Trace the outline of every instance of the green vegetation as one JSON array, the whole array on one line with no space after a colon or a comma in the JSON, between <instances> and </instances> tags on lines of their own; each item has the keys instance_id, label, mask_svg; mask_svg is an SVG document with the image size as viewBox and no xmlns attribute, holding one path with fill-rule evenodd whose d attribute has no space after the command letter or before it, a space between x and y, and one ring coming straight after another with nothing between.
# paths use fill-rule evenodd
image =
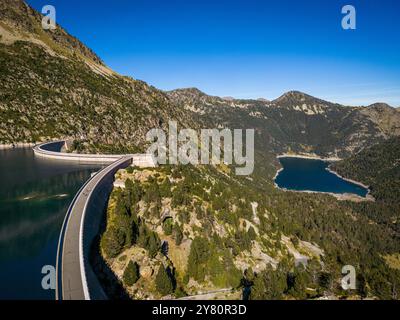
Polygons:
<instances>
[{"instance_id":1,"label":"green vegetation","mask_svg":"<svg viewBox=\"0 0 400 320\"><path fill-rule=\"evenodd\" d=\"M374 197L378 200L389 202L397 202L400 198L400 138L396 137L362 151L362 152L350 158L335 164L332 168L342 174L372 186Z\"/></svg>"},{"instance_id":2,"label":"green vegetation","mask_svg":"<svg viewBox=\"0 0 400 320\"><path fill-rule=\"evenodd\" d=\"M145 223L141 223L140 226L139 231L139 235L137 244L142 247L148 250L149 255L150 257L154 257L160 249L161 243L159 238L157 234L153 231L149 230Z\"/></svg>"},{"instance_id":3,"label":"green vegetation","mask_svg":"<svg viewBox=\"0 0 400 320\"><path fill-rule=\"evenodd\" d=\"M157 234L149 229L144 221L136 215L136 210L138 202L142 199L143 193L142 189L139 184L128 180L126 184L126 189L122 190L114 190L112 196L115 200L115 206L109 209L107 214L109 221L107 228L101 239L100 247L108 258L113 258L120 254L124 248L128 248L135 244L147 250L150 257L155 256L159 251L161 243Z\"/></svg>"},{"instance_id":4,"label":"green vegetation","mask_svg":"<svg viewBox=\"0 0 400 320\"><path fill-rule=\"evenodd\" d=\"M135 284L139 278L140 277L139 270L139 266L136 262L130 261L124 272L123 276L123 280L126 285L131 286Z\"/></svg>"},{"instance_id":5,"label":"green vegetation","mask_svg":"<svg viewBox=\"0 0 400 320\"><path fill-rule=\"evenodd\" d=\"M125 239L124 235L122 231L114 227L111 227L107 229L107 230L103 235L101 241L101 246L103 250L103 251L107 257L113 258L119 255L121 252L123 248L125 243Z\"/></svg>"},{"instance_id":6,"label":"green vegetation","mask_svg":"<svg viewBox=\"0 0 400 320\"><path fill-rule=\"evenodd\" d=\"M361 182L371 186L372 194L376 200L374 203L369 203L353 204L354 209L380 224L385 224L395 230L396 233L400 233L400 142L400 138L393 138L364 150L358 154L346 160L340 162L333 165L332 168L342 175Z\"/></svg>"},{"instance_id":7,"label":"green vegetation","mask_svg":"<svg viewBox=\"0 0 400 320\"><path fill-rule=\"evenodd\" d=\"M156 278L156 284L158 292L164 296L173 293L174 289L173 281L170 269L165 269L164 266L160 266Z\"/></svg>"},{"instance_id":8,"label":"green vegetation","mask_svg":"<svg viewBox=\"0 0 400 320\"><path fill-rule=\"evenodd\" d=\"M173 231L174 226L172 220L172 218L167 218L163 223L163 229L165 234L167 235L171 235Z\"/></svg>"},{"instance_id":9,"label":"green vegetation","mask_svg":"<svg viewBox=\"0 0 400 320\"><path fill-rule=\"evenodd\" d=\"M0 43L0 143L31 142L68 136L73 142L69 152L137 153L146 149L145 133L154 128L167 128L169 120L177 120L184 128L256 128L256 169L251 177L235 177L229 167L164 166L155 170L148 180L136 181L133 175L138 169L129 167L125 190L116 189L112 192L107 212L107 225L100 241L101 252L108 262L118 261L122 263L129 249L138 247L144 250L146 259L158 265L165 262L156 276L159 294L183 295L192 278L199 286L230 287L249 285L253 299L312 298L325 294L344 296L357 294L361 297L395 298L400 284L398 257L400 250L400 207L399 138L394 138L370 148L366 148L383 140L380 128L384 125L386 134L398 134L398 112L388 108L346 108L297 92L290 92L272 102L245 100L230 101L206 95L195 89L178 90L165 93L140 81L117 75L104 69L104 74L93 70L93 63L102 70L103 65L97 56L76 39L60 30L50 35L40 28L40 14L14 6L0 22L7 30L35 37L47 46L22 40L9 44ZM376 201L359 203L339 202L327 195L313 195L279 191L274 188L272 178L277 168L276 154L284 152L313 152L324 156L334 152L341 157L350 156L350 150L362 152L332 167L341 174L370 185ZM299 251L304 240L324 251L304 268L298 267L284 242L285 236ZM360 288L355 292L343 292L337 285L341 275L341 267L347 264L356 266ZM129 262L123 281L127 287L134 282L139 266ZM170 246L178 258L160 253L161 237L166 236L174 241ZM276 271L268 263L258 272L250 271L265 260L278 262ZM165 205L174 217L160 221ZM391 116L391 122L383 123L373 115L377 110L383 120ZM258 204L255 218L251 206L252 201ZM179 249L191 245L186 257ZM17 23L18 27L10 28L8 19ZM298 110L298 106L305 106L309 114ZM199 112L191 112L193 105ZM245 275L239 270L249 269Z\"/></svg>"},{"instance_id":10,"label":"green vegetation","mask_svg":"<svg viewBox=\"0 0 400 320\"><path fill-rule=\"evenodd\" d=\"M177 245L179 246L182 242L183 238L183 233L180 226L177 224L176 223L173 227L173 235Z\"/></svg>"},{"instance_id":11,"label":"green vegetation","mask_svg":"<svg viewBox=\"0 0 400 320\"><path fill-rule=\"evenodd\" d=\"M111 154L143 152L146 146L145 133L161 123L167 123L167 119L171 116L184 122L188 118L182 115L182 111L167 100L164 94L142 82L115 75L104 75L94 72L84 60L71 57L67 54L67 58L52 54L40 45L25 41L18 41L11 45L0 44L0 101L3 107L0 111L0 143L32 142L63 137L69 137L73 142L69 152L94 153L107 153Z\"/></svg>"},{"instance_id":12,"label":"green vegetation","mask_svg":"<svg viewBox=\"0 0 400 320\"><path fill-rule=\"evenodd\" d=\"M371 223L370 217L364 215L357 203L339 202L327 195L313 195L279 191L272 186L268 179L261 179L261 174L256 171L252 182L245 178L224 174L215 167L171 167L167 166L151 170L152 174L146 181L134 181L133 176L142 169L130 171L126 184L126 189L113 191L108 212L108 226L104 238L108 239L108 227L118 225L123 237L117 242L123 251L130 236L129 230L133 230L131 245L145 248L149 257L161 262L161 240L165 236L171 237L175 243L170 248L178 247L186 240L190 240L191 244L187 259L186 271L182 272L181 260L168 260L169 268L174 269L173 287L187 292L191 278L200 286L210 284L216 288L231 288L250 287L250 299L280 299L284 298L309 299L328 294L343 296L376 297L390 299L400 283L399 271L390 267L384 257L400 251L399 243L385 224ZM290 245L301 250L303 241L318 245L324 252L323 256L311 257L306 267L295 266L295 262L282 241L283 236L288 237ZM254 246L261 248L262 252L279 261L276 270L269 265L257 272L249 271L243 274L238 267L239 261L247 261L254 268ZM339 287L342 267L347 264L355 266L359 281L358 291L345 292ZM170 210L171 217L160 221L163 210ZM162 191L165 181L169 181L171 193ZM252 201L257 203L256 221L251 206ZM265 165L263 175L267 176L270 169ZM171 206L166 209L160 204L171 202ZM126 221L130 221L132 228L128 228ZM158 227L162 227L162 234L157 231Z\"/></svg>"},{"instance_id":13,"label":"green vegetation","mask_svg":"<svg viewBox=\"0 0 400 320\"><path fill-rule=\"evenodd\" d=\"M252 284L250 298L253 300L279 300L283 298L287 290L287 271L279 269L275 271L271 267L259 274L255 275L251 274L249 280ZM252 273L252 271L249 272Z\"/></svg>"},{"instance_id":14,"label":"green vegetation","mask_svg":"<svg viewBox=\"0 0 400 320\"><path fill-rule=\"evenodd\" d=\"M223 288L230 287L234 288L238 287L242 278L242 274L238 271L234 265L231 253L223 245L221 239L217 239L215 235L213 240L218 240L215 242L211 242L205 238L196 237L193 241L190 251L187 276L188 278L192 278L197 281L201 282L205 280L206 275L208 275L215 286Z\"/></svg>"}]
</instances>

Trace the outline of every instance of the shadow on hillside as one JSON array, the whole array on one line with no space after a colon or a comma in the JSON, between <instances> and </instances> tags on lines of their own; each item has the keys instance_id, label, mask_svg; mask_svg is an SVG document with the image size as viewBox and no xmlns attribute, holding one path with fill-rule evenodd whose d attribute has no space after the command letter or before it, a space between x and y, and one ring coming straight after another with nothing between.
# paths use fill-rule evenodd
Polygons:
<instances>
[{"instance_id":1,"label":"shadow on hillside","mask_svg":"<svg viewBox=\"0 0 400 320\"><path fill-rule=\"evenodd\" d=\"M105 212L102 217L104 217L98 234L92 244L91 251L90 263L105 293L110 300L129 300L130 298L128 294L122 285L120 281L115 275L103 258L100 253L100 235L104 233L106 225L105 216Z\"/></svg>"}]
</instances>

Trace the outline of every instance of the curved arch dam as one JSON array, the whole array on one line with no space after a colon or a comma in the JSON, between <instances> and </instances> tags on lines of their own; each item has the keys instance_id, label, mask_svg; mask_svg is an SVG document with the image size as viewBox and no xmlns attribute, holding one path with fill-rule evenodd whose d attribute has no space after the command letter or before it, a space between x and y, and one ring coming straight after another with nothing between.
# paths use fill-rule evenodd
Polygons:
<instances>
[{"instance_id":1,"label":"curved arch dam","mask_svg":"<svg viewBox=\"0 0 400 320\"><path fill-rule=\"evenodd\" d=\"M66 141L56 141L38 145L33 148L35 156L58 160L97 164L102 163L108 165L89 179L81 188L75 196L68 209L61 229L57 251L56 270L56 300L102 300L107 298L91 265L89 259L92 245L99 232L110 192L113 187L114 175L120 169L133 165L141 167L155 167L156 163L151 154L111 155L76 154L60 152Z\"/></svg>"}]
</instances>

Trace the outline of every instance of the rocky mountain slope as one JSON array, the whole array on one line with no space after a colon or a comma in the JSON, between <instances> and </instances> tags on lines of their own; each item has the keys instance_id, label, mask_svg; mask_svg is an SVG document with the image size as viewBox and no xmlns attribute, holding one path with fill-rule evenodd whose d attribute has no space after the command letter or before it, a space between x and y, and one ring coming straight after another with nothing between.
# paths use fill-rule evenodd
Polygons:
<instances>
[{"instance_id":1,"label":"rocky mountain slope","mask_svg":"<svg viewBox=\"0 0 400 320\"><path fill-rule=\"evenodd\" d=\"M365 108L346 107L321 100L299 92L289 92L271 102L264 100L242 100L209 96L196 89L182 89L165 93L143 82L118 75L107 67L95 53L59 26L55 31L46 31L41 28L41 15L21 0L4 0L0 4L0 143L32 142L61 137L77 140L81 151L123 152L129 150L143 150L145 145L145 134L150 128L165 127L168 121L173 119L190 128L206 127L253 128L257 129L257 149L275 152L304 152L322 155L347 156L383 139L400 133L400 117L398 111L386 105L380 104Z\"/></svg>"},{"instance_id":2,"label":"rocky mountain slope","mask_svg":"<svg viewBox=\"0 0 400 320\"><path fill-rule=\"evenodd\" d=\"M115 188L108 205L106 230L101 239L100 248L107 265L118 278L110 285L112 294L117 283L121 284L128 295L137 298L177 297L209 290L234 289L231 293L237 296L237 291L251 286L253 299L314 298L326 295L393 298L400 283L399 270L393 267L393 259L400 253L399 230L390 223L389 214L379 215L379 209L389 213L392 207L385 202L357 204L339 201L327 195L312 195L278 191L271 180L277 169L276 154L284 152L313 153L323 156L349 156L399 134L399 111L382 104L356 108L330 103L299 92L289 92L274 101L222 98L209 96L196 89L185 89L163 92L143 82L119 75L107 68L90 49L59 27L55 32L41 30L40 15L20 0L1 0L0 8L0 143L32 142L58 138L75 139L75 148L82 152L133 152L146 150L145 135L149 129L167 127L169 120L177 120L183 128L254 128L256 132L256 164L254 174L248 177L236 177L229 167L190 166L178 167L163 166L152 170L132 168L116 174L126 188ZM357 292L344 292L340 289L341 267L350 263L358 269L363 284ZM103 265L98 260L97 270L104 280ZM309 263L305 268L298 264L305 256Z\"/></svg>"},{"instance_id":3,"label":"rocky mountain slope","mask_svg":"<svg viewBox=\"0 0 400 320\"><path fill-rule=\"evenodd\" d=\"M42 15L27 5L24 1L18 0L3 0L0 4L0 28L3 41L10 44L17 40L24 40L39 44L51 51L52 49L62 56L66 56L73 57L74 55L83 57L99 65L104 66L101 60L96 54L77 39L69 34L59 26L56 30L49 31L43 30L41 25Z\"/></svg>"},{"instance_id":4,"label":"rocky mountain slope","mask_svg":"<svg viewBox=\"0 0 400 320\"><path fill-rule=\"evenodd\" d=\"M162 127L170 117L195 128L193 123L185 122L186 117L182 110L175 106L164 93L140 81L118 75L106 67L94 53L75 38L69 35L59 26L55 32L42 30L40 15L20 0L7 0L0 3L0 143L31 142L64 137L80 141L80 149L88 151L119 152L143 150L147 131L152 128Z\"/></svg>"},{"instance_id":5,"label":"rocky mountain slope","mask_svg":"<svg viewBox=\"0 0 400 320\"><path fill-rule=\"evenodd\" d=\"M180 89L168 92L169 96L188 111L195 113L205 124L211 123L218 127L255 128L258 134L257 141L260 149L268 149L277 152L296 152L315 153L319 155L346 157L386 138L400 134L400 120L397 110L386 105L383 107L379 104L368 107L347 107L322 100L303 93L294 91L286 93L274 101L225 99L207 95L196 89Z\"/></svg>"}]
</instances>

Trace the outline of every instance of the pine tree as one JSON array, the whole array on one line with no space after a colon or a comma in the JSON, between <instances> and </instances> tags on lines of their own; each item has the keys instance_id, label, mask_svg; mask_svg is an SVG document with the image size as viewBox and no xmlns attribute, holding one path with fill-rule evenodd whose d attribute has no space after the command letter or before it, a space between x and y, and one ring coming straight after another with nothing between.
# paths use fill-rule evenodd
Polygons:
<instances>
[{"instance_id":1,"label":"pine tree","mask_svg":"<svg viewBox=\"0 0 400 320\"><path fill-rule=\"evenodd\" d=\"M257 235L253 227L251 226L248 231L248 238L251 240L255 240L257 237Z\"/></svg>"},{"instance_id":2,"label":"pine tree","mask_svg":"<svg viewBox=\"0 0 400 320\"><path fill-rule=\"evenodd\" d=\"M182 243L183 238L183 234L181 229L178 224L175 224L174 227L174 236L177 247L178 246Z\"/></svg>"},{"instance_id":3,"label":"pine tree","mask_svg":"<svg viewBox=\"0 0 400 320\"><path fill-rule=\"evenodd\" d=\"M192 243L188 261L188 273L189 277L193 277L197 281L204 281L205 275L205 269L207 261L210 259L210 245L208 241L204 238L196 237Z\"/></svg>"},{"instance_id":4,"label":"pine tree","mask_svg":"<svg viewBox=\"0 0 400 320\"><path fill-rule=\"evenodd\" d=\"M104 251L105 255L108 257L113 258L119 255L121 252L125 243L125 238L124 233L120 230L113 227L110 227L104 234L102 237L101 242L101 247Z\"/></svg>"},{"instance_id":5,"label":"pine tree","mask_svg":"<svg viewBox=\"0 0 400 320\"><path fill-rule=\"evenodd\" d=\"M159 269L158 273L156 277L156 287L160 294L165 295L171 294L173 291L173 282L166 269L161 265Z\"/></svg>"},{"instance_id":6,"label":"pine tree","mask_svg":"<svg viewBox=\"0 0 400 320\"><path fill-rule=\"evenodd\" d=\"M173 231L173 222L172 218L167 218L163 223L163 230L166 235L171 235Z\"/></svg>"},{"instance_id":7,"label":"pine tree","mask_svg":"<svg viewBox=\"0 0 400 320\"><path fill-rule=\"evenodd\" d=\"M299 264L299 266L295 268L294 272L288 275L288 280L289 292L294 298L299 299L304 299L307 297L306 290L307 285L309 284L311 279L310 278L307 272L303 266Z\"/></svg>"},{"instance_id":8,"label":"pine tree","mask_svg":"<svg viewBox=\"0 0 400 320\"><path fill-rule=\"evenodd\" d=\"M123 280L126 285L131 286L135 284L139 278L140 277L139 270L139 266L136 262L130 261L124 272L123 276Z\"/></svg>"}]
</instances>

